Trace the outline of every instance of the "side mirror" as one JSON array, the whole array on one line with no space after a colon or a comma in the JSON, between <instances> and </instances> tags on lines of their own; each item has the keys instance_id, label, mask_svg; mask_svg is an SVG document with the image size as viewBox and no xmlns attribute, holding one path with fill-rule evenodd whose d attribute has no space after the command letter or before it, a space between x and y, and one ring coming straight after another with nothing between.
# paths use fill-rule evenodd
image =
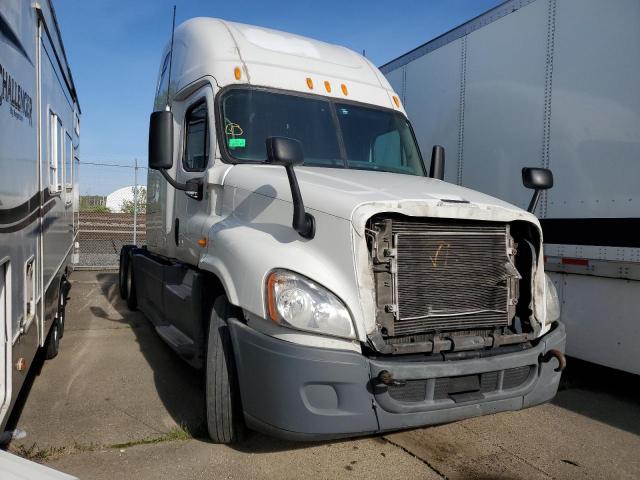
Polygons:
<instances>
[{"instance_id":1,"label":"side mirror","mask_svg":"<svg viewBox=\"0 0 640 480\"><path fill-rule=\"evenodd\" d=\"M429 171L429 177L434 178L441 180L445 179L444 178L445 160L445 152L444 147L439 145L434 145L432 151L431 163Z\"/></svg>"},{"instance_id":2,"label":"side mirror","mask_svg":"<svg viewBox=\"0 0 640 480\"><path fill-rule=\"evenodd\" d=\"M190 179L185 183L179 183L168 174L167 170L172 168L173 164L173 115L171 111L156 111L151 114L150 119L149 134L148 157L148 165L150 169L158 170L171 186L179 190L185 191L188 196L197 200L202 200L203 196L203 180L199 178L194 179Z\"/></svg>"},{"instance_id":3,"label":"side mirror","mask_svg":"<svg viewBox=\"0 0 640 480\"><path fill-rule=\"evenodd\" d=\"M173 164L173 114L169 111L156 111L151 114L150 119L149 133L148 162L150 169L161 170L170 169Z\"/></svg>"},{"instance_id":4,"label":"side mirror","mask_svg":"<svg viewBox=\"0 0 640 480\"><path fill-rule=\"evenodd\" d=\"M541 190L549 189L553 187L553 175L550 169L542 168L530 168L526 167L522 169L522 181L525 188L534 189L534 193L527 210L532 213L534 212L538 202Z\"/></svg>"},{"instance_id":5,"label":"side mirror","mask_svg":"<svg viewBox=\"0 0 640 480\"><path fill-rule=\"evenodd\" d=\"M284 166L295 166L302 165L304 161L302 146L301 142L294 139L283 137L270 137L266 139L267 155L267 163Z\"/></svg>"},{"instance_id":6,"label":"side mirror","mask_svg":"<svg viewBox=\"0 0 640 480\"><path fill-rule=\"evenodd\" d=\"M278 165L284 166L287 174L292 195L293 209L293 217L292 226L302 237L312 239L315 235L315 220L312 214L306 213L298 182L293 167L304 164L303 150L301 142L294 139L283 137L269 137L266 139L267 159L267 164Z\"/></svg>"}]
</instances>

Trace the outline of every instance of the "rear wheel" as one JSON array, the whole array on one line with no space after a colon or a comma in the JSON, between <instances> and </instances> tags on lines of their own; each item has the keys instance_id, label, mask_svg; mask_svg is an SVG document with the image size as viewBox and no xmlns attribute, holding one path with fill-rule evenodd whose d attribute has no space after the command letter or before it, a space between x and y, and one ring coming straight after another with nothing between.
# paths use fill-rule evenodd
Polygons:
<instances>
[{"instance_id":1,"label":"rear wheel","mask_svg":"<svg viewBox=\"0 0 640 480\"><path fill-rule=\"evenodd\" d=\"M57 316L59 324L59 339L63 338L65 330L66 311L67 295L70 288L70 285L66 277L63 277L60 287Z\"/></svg>"},{"instance_id":2,"label":"rear wheel","mask_svg":"<svg viewBox=\"0 0 640 480\"><path fill-rule=\"evenodd\" d=\"M47 343L47 347L45 355L46 359L51 359L57 356L59 350L60 334L59 336L60 331L58 319L54 319L54 320L50 330Z\"/></svg>"},{"instance_id":3,"label":"rear wheel","mask_svg":"<svg viewBox=\"0 0 640 480\"><path fill-rule=\"evenodd\" d=\"M127 299L126 297L127 306L131 311L135 311L137 308L137 298L134 279L133 263L130 255L129 257L127 268L126 281Z\"/></svg>"},{"instance_id":4,"label":"rear wheel","mask_svg":"<svg viewBox=\"0 0 640 480\"><path fill-rule=\"evenodd\" d=\"M127 284L127 277L129 269L130 257L130 253L134 246L132 245L124 245L121 249L120 253L119 266L119 287L120 295L123 300L126 300L128 295Z\"/></svg>"},{"instance_id":5,"label":"rear wheel","mask_svg":"<svg viewBox=\"0 0 640 480\"><path fill-rule=\"evenodd\" d=\"M63 290L61 289L59 302L58 307L58 316L57 316L59 327L59 338L62 338L64 336L65 322L66 298Z\"/></svg>"},{"instance_id":6,"label":"rear wheel","mask_svg":"<svg viewBox=\"0 0 640 480\"><path fill-rule=\"evenodd\" d=\"M208 431L211 439L217 443L237 443L244 438L246 430L243 417L236 370L228 324L228 319L232 317L231 307L225 296L218 296L215 301L211 312L206 360L206 410Z\"/></svg>"}]
</instances>

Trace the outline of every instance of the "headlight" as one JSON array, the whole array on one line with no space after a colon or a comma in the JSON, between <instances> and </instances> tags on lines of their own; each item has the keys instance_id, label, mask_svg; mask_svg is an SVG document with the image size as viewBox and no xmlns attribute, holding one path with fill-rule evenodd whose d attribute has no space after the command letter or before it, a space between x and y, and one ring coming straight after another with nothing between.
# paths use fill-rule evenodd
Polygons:
<instances>
[{"instance_id":1,"label":"headlight","mask_svg":"<svg viewBox=\"0 0 640 480\"><path fill-rule=\"evenodd\" d=\"M546 316L545 323L549 324L557 320L560 316L560 305L558 296L556 288L548 274L545 273L545 304Z\"/></svg>"},{"instance_id":2,"label":"headlight","mask_svg":"<svg viewBox=\"0 0 640 480\"><path fill-rule=\"evenodd\" d=\"M271 273L267 280L267 305L270 318L275 322L288 327L311 332L342 337L351 339L355 339L355 331L351 317L347 309L335 295L323 287L300 275L284 270L278 270Z\"/></svg>"}]
</instances>

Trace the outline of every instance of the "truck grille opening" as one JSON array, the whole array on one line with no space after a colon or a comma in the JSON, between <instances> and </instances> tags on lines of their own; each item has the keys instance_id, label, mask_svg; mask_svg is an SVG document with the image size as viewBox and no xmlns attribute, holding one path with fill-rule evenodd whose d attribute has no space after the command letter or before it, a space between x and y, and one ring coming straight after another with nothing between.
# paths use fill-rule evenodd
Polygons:
<instances>
[{"instance_id":1,"label":"truck grille opening","mask_svg":"<svg viewBox=\"0 0 640 480\"><path fill-rule=\"evenodd\" d=\"M468 394L469 398L473 399L471 394L484 394L502 390L506 390L520 387L529 379L533 366L523 366L509 369L487 372L475 375L470 375L455 377L443 377L431 379L408 380L405 385L393 385L388 387L388 393L395 400L408 403L450 399L459 400L465 400L464 394Z\"/></svg>"},{"instance_id":2,"label":"truck grille opening","mask_svg":"<svg viewBox=\"0 0 640 480\"><path fill-rule=\"evenodd\" d=\"M372 239L371 250L376 287L377 321L384 338L453 331L480 329L499 329L511 325L517 303L519 274L514 264L515 246L507 223L402 217L375 220L371 223Z\"/></svg>"}]
</instances>

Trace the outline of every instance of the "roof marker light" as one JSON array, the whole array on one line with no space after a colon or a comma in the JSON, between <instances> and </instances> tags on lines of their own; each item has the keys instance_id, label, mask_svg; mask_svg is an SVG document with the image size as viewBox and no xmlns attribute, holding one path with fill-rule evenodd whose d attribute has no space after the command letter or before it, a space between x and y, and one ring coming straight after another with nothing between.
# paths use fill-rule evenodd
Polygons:
<instances>
[{"instance_id":1,"label":"roof marker light","mask_svg":"<svg viewBox=\"0 0 640 480\"><path fill-rule=\"evenodd\" d=\"M395 95L393 97L394 104L395 104L397 108L400 108L400 102L399 98Z\"/></svg>"},{"instance_id":2,"label":"roof marker light","mask_svg":"<svg viewBox=\"0 0 640 480\"><path fill-rule=\"evenodd\" d=\"M312 90L314 88L313 84L313 80L309 77L308 78L307 76L306 81L308 88Z\"/></svg>"},{"instance_id":3,"label":"roof marker light","mask_svg":"<svg viewBox=\"0 0 640 480\"><path fill-rule=\"evenodd\" d=\"M241 76L241 71L240 67L235 67L234 70L234 75L236 80L240 80Z\"/></svg>"},{"instance_id":4,"label":"roof marker light","mask_svg":"<svg viewBox=\"0 0 640 480\"><path fill-rule=\"evenodd\" d=\"M329 81L324 81L324 85L327 92L330 93L331 91L331 85Z\"/></svg>"},{"instance_id":5,"label":"roof marker light","mask_svg":"<svg viewBox=\"0 0 640 480\"><path fill-rule=\"evenodd\" d=\"M342 84L341 85L341 89L343 94L346 96L348 95L348 91L347 87L344 83Z\"/></svg>"}]
</instances>

